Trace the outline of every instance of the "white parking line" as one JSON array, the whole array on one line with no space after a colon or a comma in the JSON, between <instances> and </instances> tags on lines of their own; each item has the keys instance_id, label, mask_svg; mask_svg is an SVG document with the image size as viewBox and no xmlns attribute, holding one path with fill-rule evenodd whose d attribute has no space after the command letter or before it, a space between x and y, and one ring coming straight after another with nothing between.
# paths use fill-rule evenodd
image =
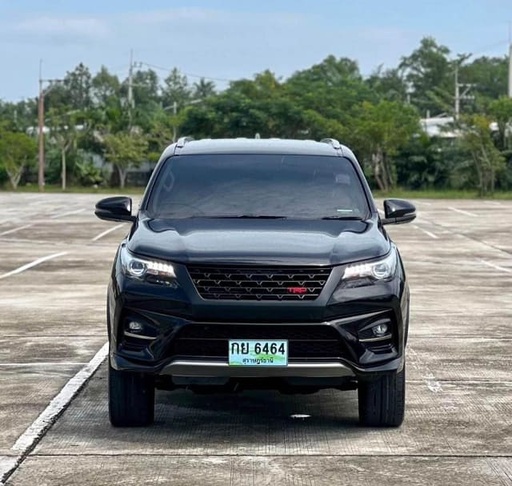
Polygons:
<instances>
[{"instance_id":1,"label":"white parking line","mask_svg":"<svg viewBox=\"0 0 512 486\"><path fill-rule=\"evenodd\" d=\"M71 211L66 212L62 213L59 213L55 215L51 216L51 219L55 219L70 215L77 214L84 212L87 209L83 208L82 209Z\"/></svg>"},{"instance_id":2,"label":"white parking line","mask_svg":"<svg viewBox=\"0 0 512 486\"><path fill-rule=\"evenodd\" d=\"M14 233L30 227L34 225L33 224L29 224L20 227L5 231L1 233L0 232L0 236L2 236Z\"/></svg>"},{"instance_id":3,"label":"white parking line","mask_svg":"<svg viewBox=\"0 0 512 486\"><path fill-rule=\"evenodd\" d=\"M19 453L15 461L9 464L2 465L0 471L0 484L3 484L6 479L14 472L37 444L44 434L55 422L64 411L73 399L97 370L108 354L108 343L105 343L87 365L71 378L45 409L18 439L11 449L13 451Z\"/></svg>"},{"instance_id":4,"label":"white parking line","mask_svg":"<svg viewBox=\"0 0 512 486\"><path fill-rule=\"evenodd\" d=\"M99 234L90 241L96 241L100 239L108 234L117 230L118 229L122 228L124 225L125 224L120 224L103 232Z\"/></svg>"},{"instance_id":5,"label":"white parking line","mask_svg":"<svg viewBox=\"0 0 512 486\"><path fill-rule=\"evenodd\" d=\"M482 259L480 259L479 262L485 265L493 268L506 273L512 273L512 269L506 268L492 263Z\"/></svg>"},{"instance_id":6,"label":"white parking line","mask_svg":"<svg viewBox=\"0 0 512 486\"><path fill-rule=\"evenodd\" d=\"M0 275L0 280L8 277L22 272L40 264L46 261L62 256L67 254L69 252L62 252L46 256L24 265L16 269L2 275Z\"/></svg>"},{"instance_id":7,"label":"white parking line","mask_svg":"<svg viewBox=\"0 0 512 486\"><path fill-rule=\"evenodd\" d=\"M439 239L439 237L433 233L420 227L416 225L413 225L414 228L419 230L421 231L430 237L434 239Z\"/></svg>"},{"instance_id":8,"label":"white parking line","mask_svg":"<svg viewBox=\"0 0 512 486\"><path fill-rule=\"evenodd\" d=\"M17 457L6 457L4 458L0 458L0 486L2 486L5 484L4 481L11 473L13 471L17 468L20 461Z\"/></svg>"},{"instance_id":9,"label":"white parking line","mask_svg":"<svg viewBox=\"0 0 512 486\"><path fill-rule=\"evenodd\" d=\"M467 211L452 207L449 207L447 208L455 212L459 212L458 213L473 217L479 217L474 213L470 213L472 212Z\"/></svg>"},{"instance_id":10,"label":"white parking line","mask_svg":"<svg viewBox=\"0 0 512 486\"><path fill-rule=\"evenodd\" d=\"M483 201L484 203L488 205L497 207L502 206L503 206L503 204L499 202L491 201Z\"/></svg>"}]
</instances>

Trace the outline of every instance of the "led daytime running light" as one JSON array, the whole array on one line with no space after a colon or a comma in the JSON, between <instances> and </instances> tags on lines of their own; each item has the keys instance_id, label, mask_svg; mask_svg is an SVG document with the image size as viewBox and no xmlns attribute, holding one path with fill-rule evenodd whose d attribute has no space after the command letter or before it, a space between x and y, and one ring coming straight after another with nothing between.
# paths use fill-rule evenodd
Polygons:
<instances>
[{"instance_id":1,"label":"led daytime running light","mask_svg":"<svg viewBox=\"0 0 512 486\"><path fill-rule=\"evenodd\" d=\"M378 261L356 264L346 267L343 275L342 280L346 280L368 278L372 278L376 280L385 280L391 278L394 274L396 267L396 253L394 249L386 258Z\"/></svg>"},{"instance_id":2,"label":"led daytime running light","mask_svg":"<svg viewBox=\"0 0 512 486\"><path fill-rule=\"evenodd\" d=\"M128 251L126 247L121 248L121 260L123 269L126 274L131 277L142 279L147 275L169 278L177 278L172 264L139 258L134 256Z\"/></svg>"},{"instance_id":3,"label":"led daytime running light","mask_svg":"<svg viewBox=\"0 0 512 486\"><path fill-rule=\"evenodd\" d=\"M172 277L176 277L174 270L174 267L170 264L160 262L152 261L146 261L147 268L146 273L154 275L164 275Z\"/></svg>"}]
</instances>

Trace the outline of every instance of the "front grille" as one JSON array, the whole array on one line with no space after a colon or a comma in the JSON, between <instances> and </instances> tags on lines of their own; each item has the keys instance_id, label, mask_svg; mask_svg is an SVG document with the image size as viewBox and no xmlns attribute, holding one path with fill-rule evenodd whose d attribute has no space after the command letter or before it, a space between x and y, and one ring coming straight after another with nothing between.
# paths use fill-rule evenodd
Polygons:
<instances>
[{"instance_id":1,"label":"front grille","mask_svg":"<svg viewBox=\"0 0 512 486\"><path fill-rule=\"evenodd\" d=\"M343 355L342 344L339 333L332 327L323 325L262 325L210 324L204 325L199 324L186 326L179 334L173 342L171 354L177 357L214 357L228 359L228 339L289 340L289 358L338 358Z\"/></svg>"},{"instance_id":2,"label":"front grille","mask_svg":"<svg viewBox=\"0 0 512 486\"><path fill-rule=\"evenodd\" d=\"M311 268L303 267L299 268L277 267L219 267L189 266L188 271L198 292L203 299L212 300L270 301L308 301L315 300L320 294L330 274L331 269L317 267Z\"/></svg>"}]
</instances>

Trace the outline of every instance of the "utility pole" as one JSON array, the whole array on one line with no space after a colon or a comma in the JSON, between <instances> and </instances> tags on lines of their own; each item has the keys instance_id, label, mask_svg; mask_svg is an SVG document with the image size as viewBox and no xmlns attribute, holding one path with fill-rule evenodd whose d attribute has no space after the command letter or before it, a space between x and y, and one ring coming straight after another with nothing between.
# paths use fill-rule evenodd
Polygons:
<instances>
[{"instance_id":1,"label":"utility pole","mask_svg":"<svg viewBox=\"0 0 512 486\"><path fill-rule=\"evenodd\" d=\"M458 75L459 73L459 64L457 61L455 68L455 110L454 108L455 115L454 117L456 121L459 119L460 111L460 88Z\"/></svg>"},{"instance_id":2,"label":"utility pole","mask_svg":"<svg viewBox=\"0 0 512 486\"><path fill-rule=\"evenodd\" d=\"M512 41L509 46L509 60L508 79L508 95L511 99L512 97Z\"/></svg>"},{"instance_id":3,"label":"utility pole","mask_svg":"<svg viewBox=\"0 0 512 486\"><path fill-rule=\"evenodd\" d=\"M39 191L44 191L45 178L44 176L45 164L44 141L44 100L43 81L41 77L41 70L40 68L39 87L38 110L38 181Z\"/></svg>"},{"instance_id":4,"label":"utility pole","mask_svg":"<svg viewBox=\"0 0 512 486\"><path fill-rule=\"evenodd\" d=\"M174 117L173 126L173 143L177 141L177 129L176 122L177 110L178 104L177 106L177 101L174 101L172 107L173 105L173 113Z\"/></svg>"},{"instance_id":5,"label":"utility pole","mask_svg":"<svg viewBox=\"0 0 512 486\"><path fill-rule=\"evenodd\" d=\"M132 127L132 109L134 108L133 89L133 69L134 65L133 60L133 48L130 51L130 62L129 66L128 85L128 107L129 127L130 131Z\"/></svg>"},{"instance_id":6,"label":"utility pole","mask_svg":"<svg viewBox=\"0 0 512 486\"><path fill-rule=\"evenodd\" d=\"M55 85L63 80L58 79L42 79L42 60L40 60L39 75L39 87L38 110L38 185L40 191L44 191L45 181L45 161L44 138L44 100L45 96ZM44 83L49 83L48 89L44 90Z\"/></svg>"},{"instance_id":7,"label":"utility pole","mask_svg":"<svg viewBox=\"0 0 512 486\"><path fill-rule=\"evenodd\" d=\"M459 83L459 69L462 64L473 55L469 54L466 55L459 55L459 58L455 62L455 72L454 76L455 80L454 107L454 118L457 122L460 116L461 106L461 100L471 100L475 97L468 94L473 85L469 84ZM461 88L464 90L461 93Z\"/></svg>"},{"instance_id":8,"label":"utility pole","mask_svg":"<svg viewBox=\"0 0 512 486\"><path fill-rule=\"evenodd\" d=\"M508 30L509 52L509 56L508 77L508 97L512 99L512 22L509 21L508 26Z\"/></svg>"}]
</instances>

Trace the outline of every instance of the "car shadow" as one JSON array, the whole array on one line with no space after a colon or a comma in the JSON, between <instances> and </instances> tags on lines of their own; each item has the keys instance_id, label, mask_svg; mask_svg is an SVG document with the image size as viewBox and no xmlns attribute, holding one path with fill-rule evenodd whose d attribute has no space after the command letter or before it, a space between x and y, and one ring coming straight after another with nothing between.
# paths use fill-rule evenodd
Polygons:
<instances>
[{"instance_id":1,"label":"car shadow","mask_svg":"<svg viewBox=\"0 0 512 486\"><path fill-rule=\"evenodd\" d=\"M357 393L353 391L324 390L314 394L285 395L275 391L245 391L238 393L222 393L207 395L199 395L187 390L170 391L156 391L155 423L149 427L126 428L115 428L110 425L108 415L107 380L102 368L52 428L38 447L38 453L60 453L67 454L74 451L93 454L108 450L115 454L164 454L185 455L205 454L210 455L323 453L336 454L340 440L366 440L367 433L374 433L358 425L357 406Z\"/></svg>"}]
</instances>

